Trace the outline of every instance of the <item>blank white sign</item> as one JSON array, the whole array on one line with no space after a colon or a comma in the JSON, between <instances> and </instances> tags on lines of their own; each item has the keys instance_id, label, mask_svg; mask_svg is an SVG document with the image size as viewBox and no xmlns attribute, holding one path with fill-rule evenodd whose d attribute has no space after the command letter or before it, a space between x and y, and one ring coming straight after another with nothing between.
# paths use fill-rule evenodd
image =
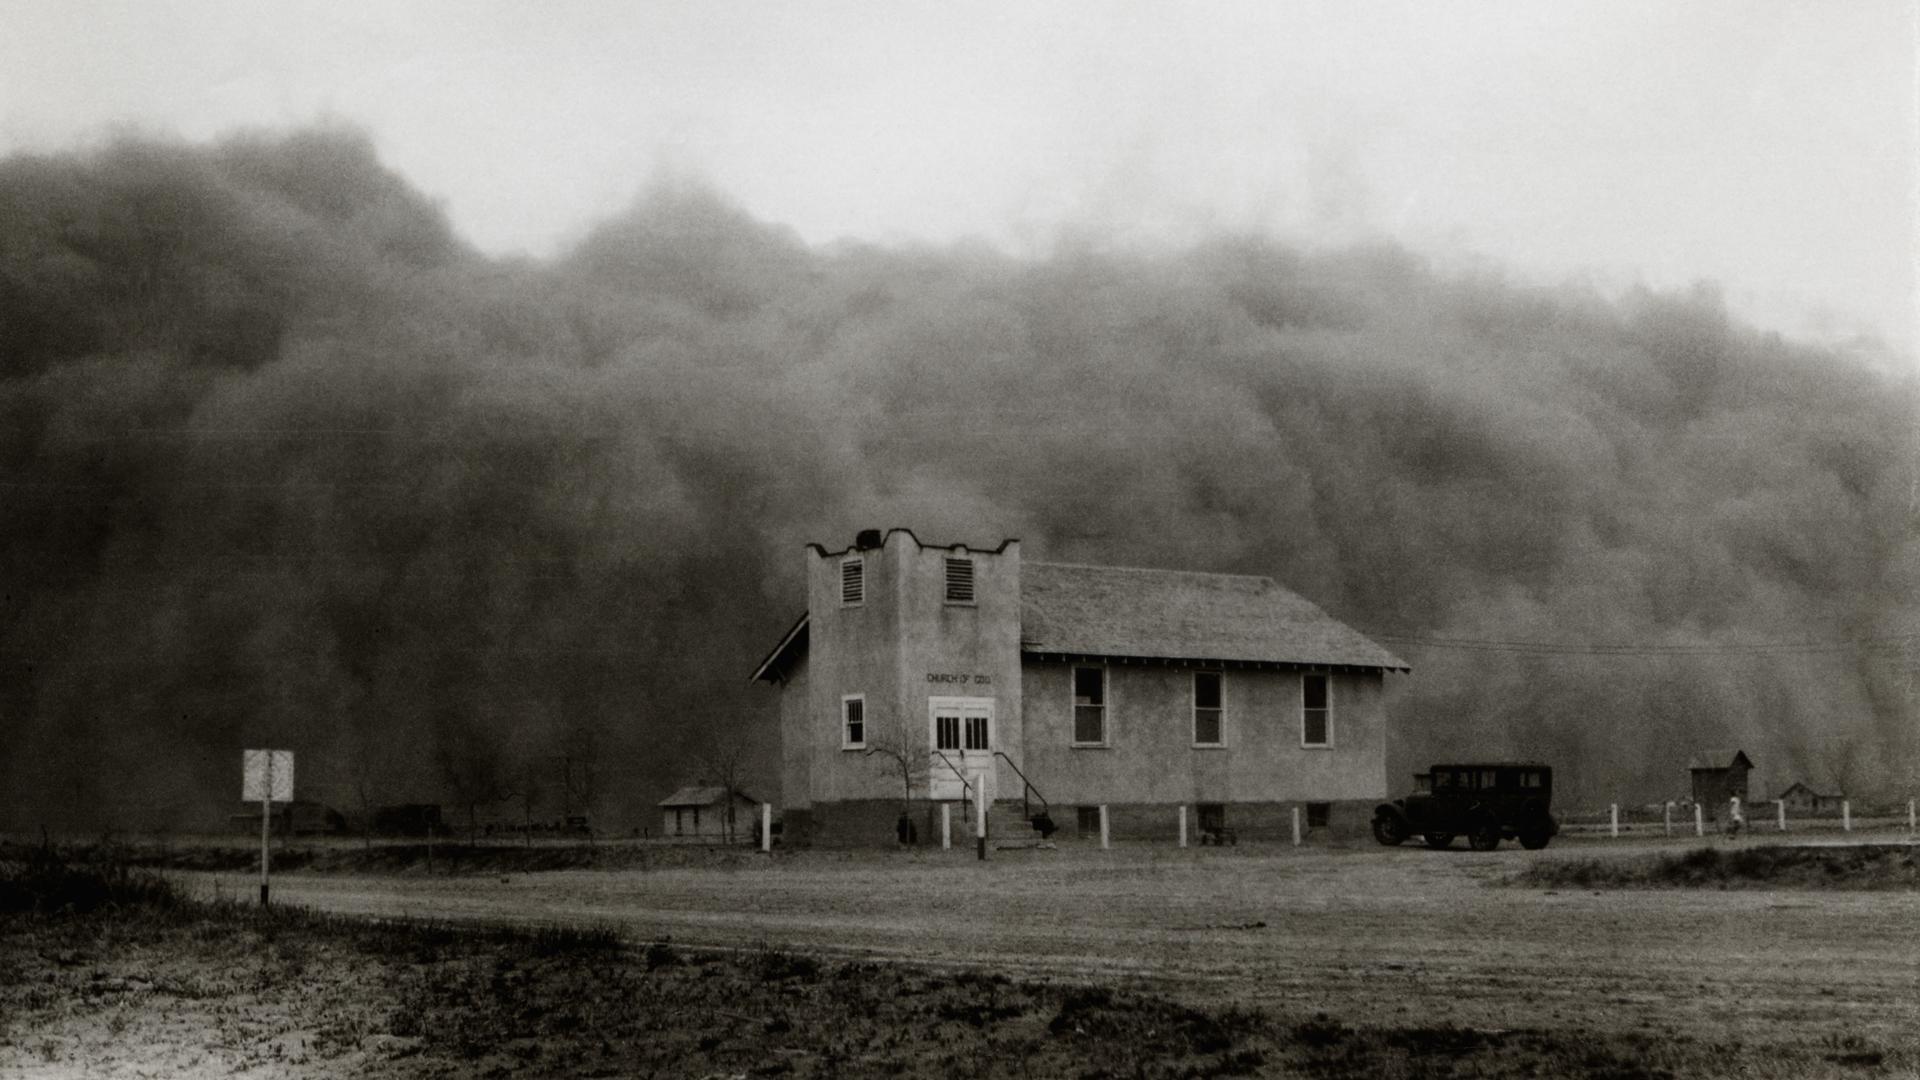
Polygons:
<instances>
[{"instance_id":1,"label":"blank white sign","mask_svg":"<svg viewBox=\"0 0 1920 1080\"><path fill-rule=\"evenodd\" d=\"M293 800L293 752L284 750L248 750L243 751L243 800L259 801L270 794L271 801L286 802Z\"/></svg>"}]
</instances>

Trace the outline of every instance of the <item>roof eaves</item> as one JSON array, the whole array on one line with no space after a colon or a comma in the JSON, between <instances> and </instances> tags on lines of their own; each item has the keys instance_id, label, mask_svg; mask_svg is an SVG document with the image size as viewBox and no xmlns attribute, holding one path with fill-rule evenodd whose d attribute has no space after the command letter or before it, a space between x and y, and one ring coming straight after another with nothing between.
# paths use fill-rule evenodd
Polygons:
<instances>
[{"instance_id":1,"label":"roof eaves","mask_svg":"<svg viewBox=\"0 0 1920 1080\"><path fill-rule=\"evenodd\" d=\"M780 679L779 675L769 675L770 671L780 662L788 651L799 647L799 640L807 631L809 624L809 613L804 611L794 625L757 668L749 679L749 683L764 681L774 682Z\"/></svg>"}]
</instances>

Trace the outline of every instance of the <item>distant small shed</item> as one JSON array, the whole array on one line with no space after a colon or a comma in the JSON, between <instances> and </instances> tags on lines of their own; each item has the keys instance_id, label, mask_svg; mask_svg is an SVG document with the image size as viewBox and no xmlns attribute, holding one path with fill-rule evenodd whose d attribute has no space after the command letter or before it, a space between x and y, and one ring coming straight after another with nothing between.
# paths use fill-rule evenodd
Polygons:
<instances>
[{"instance_id":1,"label":"distant small shed","mask_svg":"<svg viewBox=\"0 0 1920 1080\"><path fill-rule=\"evenodd\" d=\"M1789 809L1814 813L1839 811L1845 798L1844 793L1825 793L1817 791L1804 782L1796 781L1780 794L1779 799Z\"/></svg>"},{"instance_id":2,"label":"distant small shed","mask_svg":"<svg viewBox=\"0 0 1920 1080\"><path fill-rule=\"evenodd\" d=\"M437 804L412 803L387 805L377 808L373 814L372 829L376 834L384 836L408 836L415 837L444 832L441 807Z\"/></svg>"},{"instance_id":3,"label":"distant small shed","mask_svg":"<svg viewBox=\"0 0 1920 1080\"><path fill-rule=\"evenodd\" d=\"M735 789L730 801L726 787L715 785L695 785L682 788L658 804L662 812L662 835L675 838L715 840L739 840L752 838L757 828L759 802L743 791Z\"/></svg>"},{"instance_id":4,"label":"distant small shed","mask_svg":"<svg viewBox=\"0 0 1920 1080\"><path fill-rule=\"evenodd\" d=\"M1731 798L1738 797L1745 803L1749 799L1748 776L1754 764L1740 749L1706 751L1693 758L1689 765L1693 801L1703 807L1710 818L1725 808Z\"/></svg>"},{"instance_id":5,"label":"distant small shed","mask_svg":"<svg viewBox=\"0 0 1920 1080\"><path fill-rule=\"evenodd\" d=\"M270 821L272 835L328 835L346 832L347 824L343 815L326 805L308 800L295 800L290 802L273 804ZM258 803L245 803L244 809L229 816L230 824L244 834L257 835L260 828L260 807Z\"/></svg>"}]
</instances>

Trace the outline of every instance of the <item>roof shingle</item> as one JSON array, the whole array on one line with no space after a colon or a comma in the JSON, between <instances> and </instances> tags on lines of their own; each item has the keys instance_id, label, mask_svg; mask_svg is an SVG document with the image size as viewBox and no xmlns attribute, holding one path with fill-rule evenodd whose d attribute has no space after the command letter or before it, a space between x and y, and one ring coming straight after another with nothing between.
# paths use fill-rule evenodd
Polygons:
<instances>
[{"instance_id":1,"label":"roof shingle","mask_svg":"<svg viewBox=\"0 0 1920 1080\"><path fill-rule=\"evenodd\" d=\"M708 806L725 801L726 788L719 786L696 786L683 787L657 805L662 808ZM736 789L736 794L742 799L749 802L758 802L747 793Z\"/></svg>"},{"instance_id":2,"label":"roof shingle","mask_svg":"<svg viewBox=\"0 0 1920 1080\"><path fill-rule=\"evenodd\" d=\"M1208 660L1343 665L1410 670L1407 664L1357 631L1326 614L1316 605L1265 577L1132 568L1027 562L1022 565L1022 645L1023 651L1188 660Z\"/></svg>"}]
</instances>

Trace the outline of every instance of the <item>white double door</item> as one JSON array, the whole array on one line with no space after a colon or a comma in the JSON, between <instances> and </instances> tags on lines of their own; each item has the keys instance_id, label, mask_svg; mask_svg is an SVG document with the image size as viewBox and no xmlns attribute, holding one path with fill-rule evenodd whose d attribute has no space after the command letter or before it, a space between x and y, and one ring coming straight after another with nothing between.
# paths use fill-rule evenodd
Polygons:
<instances>
[{"instance_id":1,"label":"white double door","mask_svg":"<svg viewBox=\"0 0 1920 1080\"><path fill-rule=\"evenodd\" d=\"M929 796L936 801L970 800L978 792L990 803L994 796L994 702L992 698L934 697L929 700Z\"/></svg>"}]
</instances>

